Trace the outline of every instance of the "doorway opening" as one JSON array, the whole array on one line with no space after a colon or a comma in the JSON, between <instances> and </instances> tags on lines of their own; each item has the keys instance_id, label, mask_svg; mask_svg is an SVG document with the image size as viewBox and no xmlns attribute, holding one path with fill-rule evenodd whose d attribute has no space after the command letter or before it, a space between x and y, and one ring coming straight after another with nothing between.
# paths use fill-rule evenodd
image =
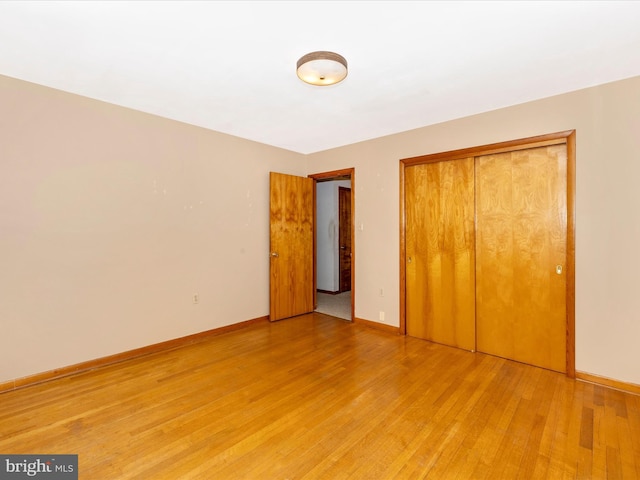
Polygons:
<instances>
[{"instance_id":1,"label":"doorway opening","mask_svg":"<svg viewBox=\"0 0 640 480\"><path fill-rule=\"evenodd\" d=\"M355 287L354 278L355 262L354 239L354 168L309 175L315 182L315 214L314 250L315 254L314 271L316 290L315 311L353 322L355 301L354 294Z\"/></svg>"}]
</instances>

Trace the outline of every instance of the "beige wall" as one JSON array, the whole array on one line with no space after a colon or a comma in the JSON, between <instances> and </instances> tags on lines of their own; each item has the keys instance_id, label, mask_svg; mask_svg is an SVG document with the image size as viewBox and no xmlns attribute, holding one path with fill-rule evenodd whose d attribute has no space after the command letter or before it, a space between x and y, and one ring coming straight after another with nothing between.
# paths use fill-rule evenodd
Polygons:
<instances>
[{"instance_id":1,"label":"beige wall","mask_svg":"<svg viewBox=\"0 0 640 480\"><path fill-rule=\"evenodd\" d=\"M363 226L363 231L356 230L356 317L377 321L381 310L385 312L385 323L397 326L399 321L399 159L572 129L577 130L576 230L576 370L633 383L640 383L640 218L640 77L630 79L402 133L311 155L308 159L311 173L355 166L356 223ZM385 293L383 298L379 294L382 287Z\"/></svg>"},{"instance_id":2,"label":"beige wall","mask_svg":"<svg viewBox=\"0 0 640 480\"><path fill-rule=\"evenodd\" d=\"M305 175L305 160L301 155L1 76L0 78L0 382L113 354L268 314L268 170ZM198 306L191 302L195 292L201 297Z\"/></svg>"},{"instance_id":3,"label":"beige wall","mask_svg":"<svg viewBox=\"0 0 640 480\"><path fill-rule=\"evenodd\" d=\"M571 129L577 129L576 367L580 371L640 384L640 293L640 190L636 186L640 173L640 77L356 144L304 157L297 154L0 76L0 353L0 382L37 373L268 314L268 170L304 175L355 166L356 224L356 317L379 321L379 312L385 312L385 323L398 326L399 311L399 159L409 157ZM201 295L198 306L191 303L193 293Z\"/></svg>"}]
</instances>

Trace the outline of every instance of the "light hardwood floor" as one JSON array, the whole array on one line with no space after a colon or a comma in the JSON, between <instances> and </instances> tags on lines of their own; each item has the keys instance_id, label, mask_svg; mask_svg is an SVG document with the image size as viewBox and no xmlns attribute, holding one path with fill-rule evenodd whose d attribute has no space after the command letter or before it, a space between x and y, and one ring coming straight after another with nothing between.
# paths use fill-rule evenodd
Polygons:
<instances>
[{"instance_id":1,"label":"light hardwood floor","mask_svg":"<svg viewBox=\"0 0 640 480\"><path fill-rule=\"evenodd\" d=\"M408 337L395 336L320 314L311 314L271 324L260 323L195 344L0 395L0 453L78 453L80 479L389 479L420 478L447 479L491 479L640 478L640 397L568 379L564 375L482 354L471 353Z\"/></svg>"}]
</instances>

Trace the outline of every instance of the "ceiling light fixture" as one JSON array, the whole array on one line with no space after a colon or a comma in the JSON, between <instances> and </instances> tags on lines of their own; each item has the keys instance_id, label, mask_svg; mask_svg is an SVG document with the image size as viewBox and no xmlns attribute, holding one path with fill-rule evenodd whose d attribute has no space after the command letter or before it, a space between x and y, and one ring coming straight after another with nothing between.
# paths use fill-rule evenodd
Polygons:
<instances>
[{"instance_id":1,"label":"ceiling light fixture","mask_svg":"<svg viewBox=\"0 0 640 480\"><path fill-rule=\"evenodd\" d=\"M305 55L298 60L297 65L297 76L303 81L312 85L321 86L326 86L338 83L346 77L348 72L346 59L340 55L336 53L325 51L317 51Z\"/></svg>"}]
</instances>

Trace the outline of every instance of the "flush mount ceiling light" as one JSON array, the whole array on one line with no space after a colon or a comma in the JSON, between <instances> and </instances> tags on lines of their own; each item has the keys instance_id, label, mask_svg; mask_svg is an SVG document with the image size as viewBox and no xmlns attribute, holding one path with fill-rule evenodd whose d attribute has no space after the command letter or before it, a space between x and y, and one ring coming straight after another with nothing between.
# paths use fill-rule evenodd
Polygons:
<instances>
[{"instance_id":1,"label":"flush mount ceiling light","mask_svg":"<svg viewBox=\"0 0 640 480\"><path fill-rule=\"evenodd\" d=\"M303 81L312 85L321 86L326 86L338 83L344 79L347 75L347 61L340 55L332 52L324 51L317 51L305 55L298 60L297 65L297 76Z\"/></svg>"}]
</instances>

